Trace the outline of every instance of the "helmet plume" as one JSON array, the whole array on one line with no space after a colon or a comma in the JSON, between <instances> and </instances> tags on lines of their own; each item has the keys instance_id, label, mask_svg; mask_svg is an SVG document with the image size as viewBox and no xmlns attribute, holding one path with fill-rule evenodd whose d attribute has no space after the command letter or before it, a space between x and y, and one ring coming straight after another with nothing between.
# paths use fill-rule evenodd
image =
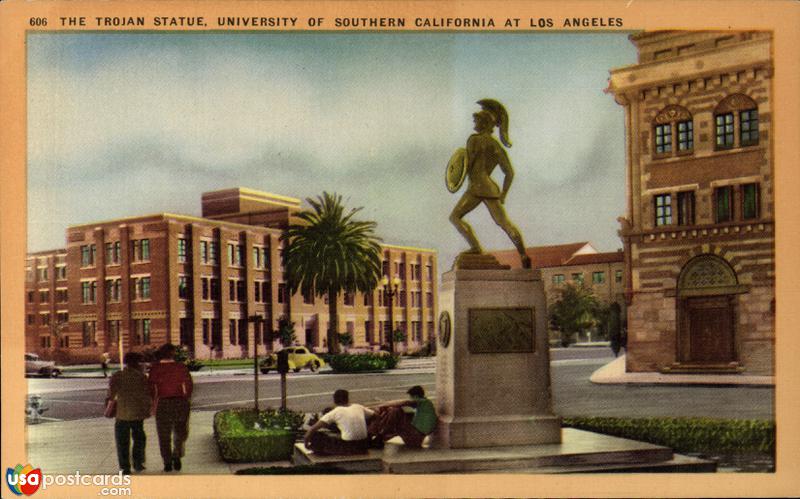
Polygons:
<instances>
[{"instance_id":1,"label":"helmet plume","mask_svg":"<svg viewBox=\"0 0 800 499\"><path fill-rule=\"evenodd\" d=\"M498 127L500 140L506 147L511 147L511 142L508 137L508 129L509 119L507 111L499 101L492 99L482 99L477 102L483 110L489 112L494 118L494 124Z\"/></svg>"}]
</instances>

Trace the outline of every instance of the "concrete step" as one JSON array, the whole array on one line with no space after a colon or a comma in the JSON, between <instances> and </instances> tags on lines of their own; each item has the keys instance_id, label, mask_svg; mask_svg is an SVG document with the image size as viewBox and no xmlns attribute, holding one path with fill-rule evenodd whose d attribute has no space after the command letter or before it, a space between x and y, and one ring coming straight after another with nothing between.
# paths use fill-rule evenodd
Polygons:
<instances>
[{"instance_id":1,"label":"concrete step","mask_svg":"<svg viewBox=\"0 0 800 499\"><path fill-rule=\"evenodd\" d=\"M712 472L716 470L716 463L696 458L674 454L669 448L565 427L562 431L562 444L552 444L460 449L435 449L426 445L421 449L406 448L399 438L391 439L382 450L371 450L366 454L355 456L319 456L309 451L300 443L295 446L294 464L325 464L344 469L361 472L377 472L401 474L507 472L530 473L583 473L651 471Z\"/></svg>"},{"instance_id":2,"label":"concrete step","mask_svg":"<svg viewBox=\"0 0 800 499\"><path fill-rule=\"evenodd\" d=\"M743 372L744 368L740 366L738 362L722 363L686 363L676 362L671 365L665 367L660 371L665 374L737 374Z\"/></svg>"},{"instance_id":3,"label":"concrete step","mask_svg":"<svg viewBox=\"0 0 800 499\"><path fill-rule=\"evenodd\" d=\"M296 443L292 459L293 465L327 465L350 471L365 473L383 472L383 468L382 457L384 450L370 449L367 454L354 455L350 456L324 456L318 455L307 449L303 443Z\"/></svg>"}]
</instances>

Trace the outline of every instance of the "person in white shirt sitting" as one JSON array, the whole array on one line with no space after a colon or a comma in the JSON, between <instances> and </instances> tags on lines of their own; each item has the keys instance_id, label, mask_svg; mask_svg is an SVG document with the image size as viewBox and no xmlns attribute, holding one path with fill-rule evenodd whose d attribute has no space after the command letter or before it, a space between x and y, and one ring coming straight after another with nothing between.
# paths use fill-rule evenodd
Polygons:
<instances>
[{"instance_id":1,"label":"person in white shirt sitting","mask_svg":"<svg viewBox=\"0 0 800 499\"><path fill-rule=\"evenodd\" d=\"M333 393L334 408L322 416L306 433L304 439L305 446L316 454L333 455L345 455L367 453L369 445L369 438L367 428L367 418L374 416L374 411L359 404L349 403L349 391L342 389L338 389ZM338 428L339 433L329 430L334 426Z\"/></svg>"}]
</instances>

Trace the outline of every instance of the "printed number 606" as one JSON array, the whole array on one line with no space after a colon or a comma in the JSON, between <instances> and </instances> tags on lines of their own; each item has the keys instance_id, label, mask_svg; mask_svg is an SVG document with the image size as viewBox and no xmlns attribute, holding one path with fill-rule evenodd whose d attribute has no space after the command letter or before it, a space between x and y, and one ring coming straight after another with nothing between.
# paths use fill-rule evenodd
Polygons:
<instances>
[{"instance_id":1,"label":"printed number 606","mask_svg":"<svg viewBox=\"0 0 800 499\"><path fill-rule=\"evenodd\" d=\"M31 26L47 26L47 18L41 18L33 17L29 21Z\"/></svg>"}]
</instances>

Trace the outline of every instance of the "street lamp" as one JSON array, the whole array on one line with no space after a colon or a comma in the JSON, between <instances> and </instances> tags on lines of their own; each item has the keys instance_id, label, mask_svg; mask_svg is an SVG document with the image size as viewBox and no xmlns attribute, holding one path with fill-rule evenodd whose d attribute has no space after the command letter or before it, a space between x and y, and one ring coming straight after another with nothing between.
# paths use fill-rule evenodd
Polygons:
<instances>
[{"instance_id":1,"label":"street lamp","mask_svg":"<svg viewBox=\"0 0 800 499\"><path fill-rule=\"evenodd\" d=\"M383 276L381 283L389 300L389 315L390 319L389 321L390 325L389 332L389 349L391 354L394 354L394 323L393 310L394 296L398 293L401 282L400 278L396 275L391 281L391 286L388 276Z\"/></svg>"},{"instance_id":2,"label":"street lamp","mask_svg":"<svg viewBox=\"0 0 800 499\"><path fill-rule=\"evenodd\" d=\"M254 314L247 317L248 322L254 322L254 336L253 347L254 353L253 357L254 377L254 408L257 415L259 411L259 377L258 354L258 350L260 335L260 324L263 319L262 315Z\"/></svg>"}]
</instances>

